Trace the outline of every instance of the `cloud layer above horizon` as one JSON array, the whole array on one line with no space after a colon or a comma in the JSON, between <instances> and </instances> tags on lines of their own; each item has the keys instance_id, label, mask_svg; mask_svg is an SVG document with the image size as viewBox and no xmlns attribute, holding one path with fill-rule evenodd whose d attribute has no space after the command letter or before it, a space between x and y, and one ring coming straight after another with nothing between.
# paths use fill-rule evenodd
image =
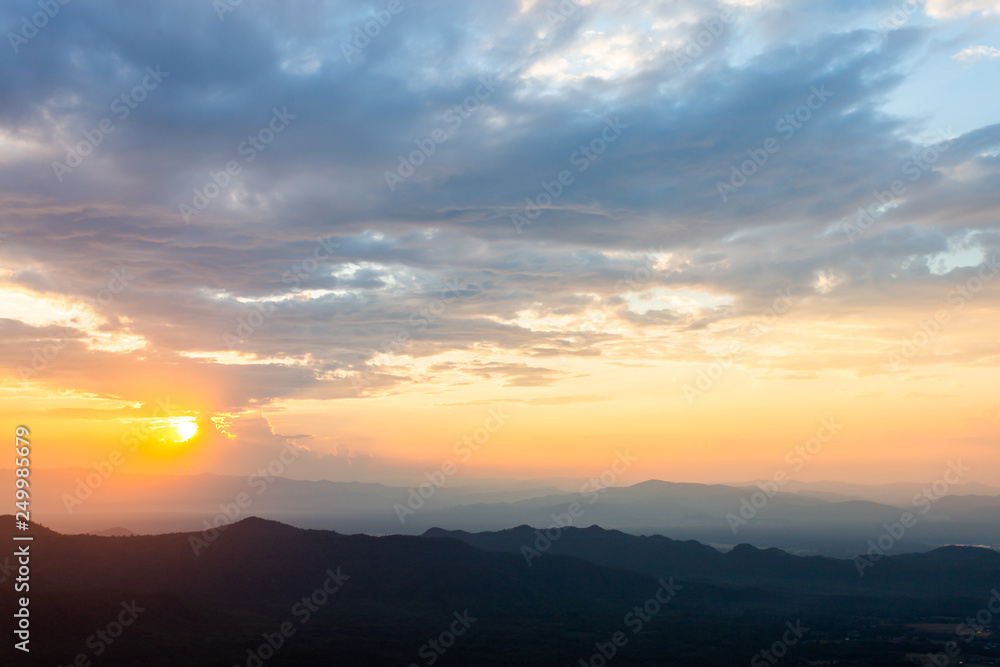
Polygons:
<instances>
[{"instance_id":1,"label":"cloud layer above horizon","mask_svg":"<svg viewBox=\"0 0 1000 667\"><path fill-rule=\"evenodd\" d=\"M284 430L333 458L429 457L420 438L390 447L400 434L328 433L290 416L382 401L396 409L399 397L471 410L506 402L559 413L634 399L629 378L680 412L709 397L697 375L721 357L744 369L732 388L752 391L761 382L818 383L817 397L856 381L859 393L893 391L918 406L980 390L999 364L996 258L1000 253L999 3L965 0L906 2L603 2L580 0L325 2L50 3L18 1L0 7L7 45L0 74L0 333L5 395L24 409L46 415L43 399L55 395L112 410L169 397L201 415L285 414L286 424L257 429L263 442ZM995 417L960 433L979 448L996 439ZM919 333L940 311L948 317L923 343ZM238 468L239 452L219 470Z\"/></svg>"}]
</instances>

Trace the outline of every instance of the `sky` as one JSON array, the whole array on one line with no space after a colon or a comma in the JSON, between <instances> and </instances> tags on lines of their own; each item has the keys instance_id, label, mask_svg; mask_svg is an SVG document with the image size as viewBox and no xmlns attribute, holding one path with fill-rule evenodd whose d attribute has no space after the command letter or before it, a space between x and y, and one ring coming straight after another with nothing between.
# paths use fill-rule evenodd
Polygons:
<instances>
[{"instance_id":1,"label":"sky","mask_svg":"<svg viewBox=\"0 0 1000 667\"><path fill-rule=\"evenodd\" d=\"M439 0L119 3L11 0L0 10L0 367L3 429L30 428L35 468L87 467L111 460L129 472L250 474L292 447L298 454L286 477L351 481L416 481L452 461L457 480L599 475L625 450L636 460L629 480L720 482L765 478L785 469L798 479L875 483L937 479L957 460L972 467L968 480L1000 485L1000 339L1000 2L979 0L871 1Z\"/></svg>"}]
</instances>

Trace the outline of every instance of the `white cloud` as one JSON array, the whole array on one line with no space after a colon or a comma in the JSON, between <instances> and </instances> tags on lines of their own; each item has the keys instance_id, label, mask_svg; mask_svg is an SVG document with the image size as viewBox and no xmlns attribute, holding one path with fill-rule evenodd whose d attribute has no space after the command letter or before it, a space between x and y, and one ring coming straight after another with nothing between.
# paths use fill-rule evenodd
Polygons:
<instances>
[{"instance_id":1,"label":"white cloud","mask_svg":"<svg viewBox=\"0 0 1000 667\"><path fill-rule=\"evenodd\" d=\"M935 18L945 18L949 19L956 18L975 12L990 13L1000 12L1000 3L996 0L928 0L925 6L925 13L929 16Z\"/></svg>"},{"instance_id":2,"label":"white cloud","mask_svg":"<svg viewBox=\"0 0 1000 667\"><path fill-rule=\"evenodd\" d=\"M926 256L926 260L929 270L936 275L944 275L957 268L974 267L980 265L986 257L986 253L982 247L976 245L969 247L962 247L955 243L949 243L951 247L948 251Z\"/></svg>"},{"instance_id":3,"label":"white cloud","mask_svg":"<svg viewBox=\"0 0 1000 667\"><path fill-rule=\"evenodd\" d=\"M981 46L970 47L966 48L952 56L953 59L968 62L973 62L985 58L1000 58L1000 49L989 46L979 45Z\"/></svg>"},{"instance_id":4,"label":"white cloud","mask_svg":"<svg viewBox=\"0 0 1000 667\"><path fill-rule=\"evenodd\" d=\"M108 330L108 318L101 314L100 303L95 300L84 303L65 297L55 297L31 291L0 286L0 310L5 318L19 321L31 327L58 327L79 332L80 340L86 343L88 349L123 353L145 348L148 341L143 337L133 333L128 329L129 318L121 318L121 326L113 330Z\"/></svg>"}]
</instances>

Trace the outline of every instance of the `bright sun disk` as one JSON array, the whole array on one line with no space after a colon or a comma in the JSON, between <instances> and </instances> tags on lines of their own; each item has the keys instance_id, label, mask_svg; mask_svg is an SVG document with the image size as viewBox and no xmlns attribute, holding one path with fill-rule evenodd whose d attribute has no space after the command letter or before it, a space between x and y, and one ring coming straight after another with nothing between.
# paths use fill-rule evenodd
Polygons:
<instances>
[{"instance_id":1,"label":"bright sun disk","mask_svg":"<svg viewBox=\"0 0 1000 667\"><path fill-rule=\"evenodd\" d=\"M194 417L169 417L170 426L177 432L179 437L178 441L183 442L192 438L198 432L198 426Z\"/></svg>"}]
</instances>

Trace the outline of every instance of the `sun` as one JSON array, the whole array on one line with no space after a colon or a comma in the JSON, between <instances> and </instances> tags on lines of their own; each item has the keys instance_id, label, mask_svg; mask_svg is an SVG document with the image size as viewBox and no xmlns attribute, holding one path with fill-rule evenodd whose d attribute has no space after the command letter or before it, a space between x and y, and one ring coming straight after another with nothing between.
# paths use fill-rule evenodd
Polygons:
<instances>
[{"instance_id":1,"label":"sun","mask_svg":"<svg viewBox=\"0 0 1000 667\"><path fill-rule=\"evenodd\" d=\"M179 437L174 439L177 442L186 442L196 435L199 427L194 417L170 417L168 420L169 426L173 428Z\"/></svg>"},{"instance_id":2,"label":"sun","mask_svg":"<svg viewBox=\"0 0 1000 667\"><path fill-rule=\"evenodd\" d=\"M171 416L167 417L155 418L149 427L154 436L146 442L144 450L151 457L163 459L172 459L187 453L198 441L200 429L196 416Z\"/></svg>"}]
</instances>

